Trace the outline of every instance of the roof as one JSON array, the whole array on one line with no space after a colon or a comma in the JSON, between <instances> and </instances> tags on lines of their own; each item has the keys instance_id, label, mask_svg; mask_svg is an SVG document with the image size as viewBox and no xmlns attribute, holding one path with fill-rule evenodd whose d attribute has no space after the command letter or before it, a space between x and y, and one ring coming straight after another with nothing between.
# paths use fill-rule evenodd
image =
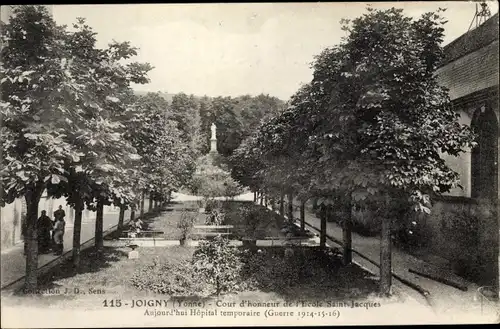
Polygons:
<instances>
[{"instance_id":1,"label":"roof","mask_svg":"<svg viewBox=\"0 0 500 329\"><path fill-rule=\"evenodd\" d=\"M496 13L484 23L476 28L462 35L444 47L445 58L441 66L443 66L453 61L488 45L494 41L499 39L499 13Z\"/></svg>"}]
</instances>

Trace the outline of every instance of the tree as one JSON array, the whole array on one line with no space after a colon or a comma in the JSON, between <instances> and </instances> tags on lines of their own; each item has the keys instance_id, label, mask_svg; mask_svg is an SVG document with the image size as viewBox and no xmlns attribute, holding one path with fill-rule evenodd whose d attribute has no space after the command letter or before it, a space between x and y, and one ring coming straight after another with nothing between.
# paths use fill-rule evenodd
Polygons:
<instances>
[{"instance_id":1,"label":"tree","mask_svg":"<svg viewBox=\"0 0 500 329\"><path fill-rule=\"evenodd\" d=\"M2 188L2 202L11 202L17 197L25 197L27 205L26 250L26 287L31 290L36 288L38 260L36 222L38 211L38 203L47 183L57 184L66 179L63 175L66 163L79 161L81 155L66 138L66 133L75 129L78 123L73 120L80 117L78 110L71 104L85 97L69 76L67 67L70 57L64 43L67 35L64 29L56 25L44 7L38 6L23 6L13 8L13 16L8 23L2 26L2 45L1 53L3 60L1 71L2 96L1 111L3 123L1 128L2 136L2 155L6 161L1 170Z\"/></svg>"},{"instance_id":2,"label":"tree","mask_svg":"<svg viewBox=\"0 0 500 329\"><path fill-rule=\"evenodd\" d=\"M338 195L346 195L342 203L346 205L370 201L378 204L381 211L376 216L382 222L381 241L381 275L380 290L382 294L389 294L391 285L391 227L399 204L408 202L412 210L430 212L430 198L457 185L459 175L448 167L441 157L443 153L457 155L473 145L473 135L468 127L459 123L457 114L451 108L447 90L438 85L434 73L442 58L443 22L438 12L427 13L415 20L406 16L399 9L377 10L368 8L367 13L344 26L348 34L341 44L325 50L315 59L313 80L293 97L287 110L279 114L270 124L260 126L256 143L261 149L255 161L263 163L263 171L270 171L276 164L269 160L271 155L277 158L287 156L297 160L305 175L300 187L312 195L325 195L328 203L334 202ZM350 208L344 219L345 236L350 242Z\"/></svg>"},{"instance_id":3,"label":"tree","mask_svg":"<svg viewBox=\"0 0 500 329\"><path fill-rule=\"evenodd\" d=\"M221 154L228 156L240 145L243 140L253 134L260 124L273 115L281 110L283 106L283 102L277 98L262 94L255 97L246 95L235 98L227 97L217 97L212 100L212 109L216 124L218 129L217 132L218 149Z\"/></svg>"},{"instance_id":4,"label":"tree","mask_svg":"<svg viewBox=\"0 0 500 329\"><path fill-rule=\"evenodd\" d=\"M215 118L212 106L212 101L209 97L205 96L199 100L200 127L200 132L201 138L199 151L200 149L201 154L207 154L210 150L211 126L211 124L215 122Z\"/></svg>"},{"instance_id":5,"label":"tree","mask_svg":"<svg viewBox=\"0 0 500 329\"><path fill-rule=\"evenodd\" d=\"M163 202L168 199L170 192L184 186L189 182L194 170L194 157L196 153L191 147L191 142L182 137L182 131L178 129L179 122L174 120L175 116L170 110L165 100L157 93L149 93L137 99L134 106L125 114L124 123L127 128L126 137L137 150L142 159L141 164L142 179L143 183L139 185L142 193L150 193L155 199Z\"/></svg>"},{"instance_id":6,"label":"tree","mask_svg":"<svg viewBox=\"0 0 500 329\"><path fill-rule=\"evenodd\" d=\"M2 169L2 181L8 203L18 196L25 196L28 205L27 264L26 287L36 288L37 253L36 246L36 222L38 202L44 189L52 196L66 195L70 204L76 208L74 236L76 264L78 260L80 237L81 211L85 203L92 204L96 196L93 192L113 191L113 182L109 175L119 176L121 162L134 158L135 153L131 147L120 138L121 125L114 120L115 110L120 108L118 95L131 81L139 83L146 82L144 75L151 67L147 64L132 63L125 66L117 66L118 61L133 55L137 52L126 43L114 43L104 50L95 48L95 35L81 18L73 27L77 30L69 33L65 27L57 26L43 6L22 6L14 9L14 15L2 31L4 60L2 68L2 115L6 124L2 127L2 135L7 137L2 144L2 150L9 162Z\"/></svg>"},{"instance_id":7,"label":"tree","mask_svg":"<svg viewBox=\"0 0 500 329\"><path fill-rule=\"evenodd\" d=\"M353 201L363 201L372 195L382 206L381 254L381 293L389 294L391 282L390 249L391 223L391 212L398 200L411 200L414 210L429 212L430 196L447 191L457 184L458 174L452 171L439 155L445 152L455 156L472 145L473 135L467 127L459 124L458 115L452 110L446 90L438 85L433 73L442 59L441 43L443 35L442 21L439 13L427 13L417 20L404 16L402 10L394 9L383 11L368 9L368 13L357 19L347 29L349 35L341 46L325 52L317 61L314 84L330 85L329 110L325 119L331 126L322 125L313 136L325 156L321 160L329 164L336 163L334 185L346 187L353 194Z\"/></svg>"},{"instance_id":8,"label":"tree","mask_svg":"<svg viewBox=\"0 0 500 329\"><path fill-rule=\"evenodd\" d=\"M110 203L127 170L127 164L139 158L134 148L125 137L126 129L119 121L124 108L131 105L123 101L130 101L130 83L147 83L146 73L153 68L149 65L132 62L123 66L121 61L137 55L137 50L127 42L111 42L105 50L96 48L95 34L82 18L73 26L76 31L69 34L66 43L73 58L71 69L72 78L85 89L90 97L80 102L82 121L77 130L67 136L83 156L80 163L82 172L73 172L73 164L68 164L66 172L68 173L68 187L64 192L69 204L74 206L76 211L74 228L73 251L73 263L78 267L79 255L81 220L81 212L84 204L97 210L99 215L96 219L96 247L102 246L102 207Z\"/></svg>"},{"instance_id":9,"label":"tree","mask_svg":"<svg viewBox=\"0 0 500 329\"><path fill-rule=\"evenodd\" d=\"M198 155L200 153L200 149L204 139L201 133L201 122L199 105L199 101L192 95L189 96L183 93L180 93L173 96L171 105L170 106L170 118L176 122L177 122L177 127L181 132L181 137L185 142L189 144L191 151Z\"/></svg>"}]
</instances>

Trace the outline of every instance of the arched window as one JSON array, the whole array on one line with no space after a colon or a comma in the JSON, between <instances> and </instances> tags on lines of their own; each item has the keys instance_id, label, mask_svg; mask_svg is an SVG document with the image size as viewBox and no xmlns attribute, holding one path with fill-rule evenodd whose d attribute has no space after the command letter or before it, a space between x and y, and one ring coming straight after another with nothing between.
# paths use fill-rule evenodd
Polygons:
<instances>
[{"instance_id":1,"label":"arched window","mask_svg":"<svg viewBox=\"0 0 500 329\"><path fill-rule=\"evenodd\" d=\"M498 199L498 121L494 112L491 108L483 106L475 112L471 124L472 128L478 136L477 140L478 145L472 149L471 160L471 198L494 200Z\"/></svg>"}]
</instances>

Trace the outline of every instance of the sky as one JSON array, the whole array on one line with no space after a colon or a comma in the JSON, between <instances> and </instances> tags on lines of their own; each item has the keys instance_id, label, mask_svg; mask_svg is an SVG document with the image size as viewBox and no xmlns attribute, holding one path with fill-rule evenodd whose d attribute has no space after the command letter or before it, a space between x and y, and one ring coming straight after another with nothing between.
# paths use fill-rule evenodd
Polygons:
<instances>
[{"instance_id":1,"label":"sky","mask_svg":"<svg viewBox=\"0 0 500 329\"><path fill-rule=\"evenodd\" d=\"M362 15L369 3L302 3L162 4L66 5L53 5L53 15L57 23L70 25L82 16L97 34L98 47L104 47L113 40L128 41L139 50L135 60L149 63L155 68L148 74L151 82L145 85L135 85L134 89L142 91L159 91L171 93L184 92L188 94L215 96L230 96L267 94L286 100L297 91L301 85L310 81L312 77L311 62L324 48L338 44L345 32L341 30L340 19L345 18L351 19ZM401 7L408 16L417 17L426 12L435 10L440 7L447 9L444 15L449 21L445 26L445 45L467 31L474 15L476 3L463 1L433 2L382 2L370 4L375 8ZM498 11L498 3L494 1L488 3L493 16Z\"/></svg>"}]
</instances>

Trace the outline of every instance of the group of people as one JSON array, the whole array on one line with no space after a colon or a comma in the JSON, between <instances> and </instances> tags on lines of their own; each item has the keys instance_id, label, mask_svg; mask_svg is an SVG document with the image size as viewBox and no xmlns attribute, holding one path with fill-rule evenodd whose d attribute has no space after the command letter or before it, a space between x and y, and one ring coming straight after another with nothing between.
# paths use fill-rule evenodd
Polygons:
<instances>
[{"instance_id":1,"label":"group of people","mask_svg":"<svg viewBox=\"0 0 500 329\"><path fill-rule=\"evenodd\" d=\"M48 253L52 250L55 255L61 255L63 252L63 239L65 227L65 223L64 219L65 215L65 212L60 204L58 211L57 209L54 213L54 220L52 221L47 215L45 210L43 210L37 224L38 232L38 245L39 253Z\"/></svg>"}]
</instances>

